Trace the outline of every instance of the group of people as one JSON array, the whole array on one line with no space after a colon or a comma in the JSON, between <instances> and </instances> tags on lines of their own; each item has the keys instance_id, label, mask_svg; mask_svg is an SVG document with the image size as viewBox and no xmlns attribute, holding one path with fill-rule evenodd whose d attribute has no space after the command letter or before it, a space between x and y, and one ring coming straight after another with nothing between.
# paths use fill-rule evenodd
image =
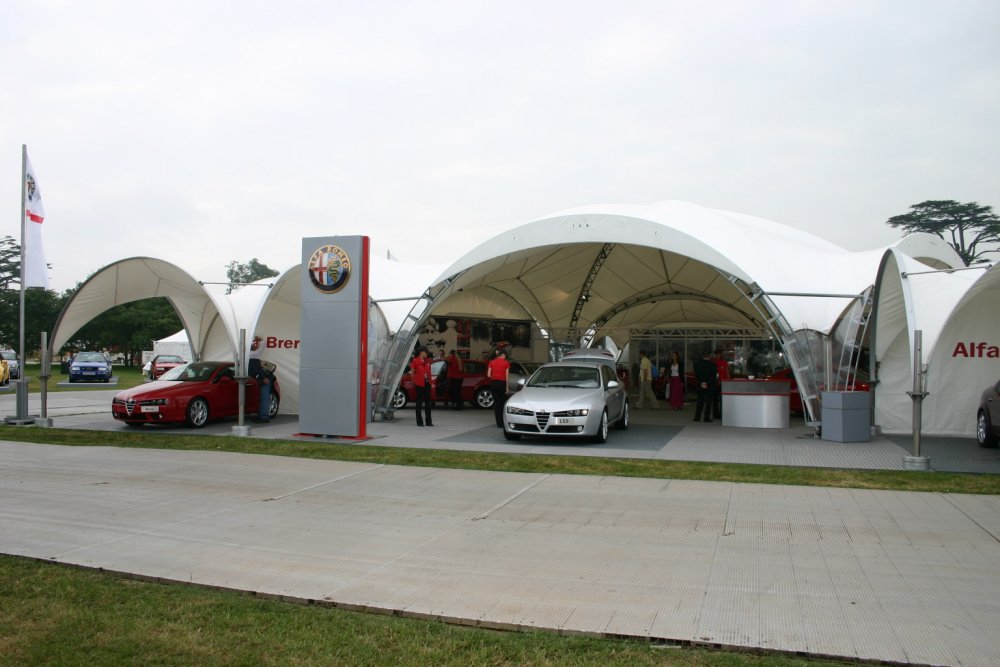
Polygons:
<instances>
[{"instance_id":1,"label":"group of people","mask_svg":"<svg viewBox=\"0 0 1000 667\"><path fill-rule=\"evenodd\" d=\"M464 405L462 394L463 375L461 358L457 356L456 351L452 349L447 357L443 357L443 349L438 359L446 362L446 371L438 377L432 376L431 365L435 360L429 359L429 349L425 346L420 346L410 363L411 374L416 394L416 426L434 426L432 419L432 408L434 400L434 387L439 380L447 382L447 404L456 410L461 410ZM504 348L498 348L487 366L487 374L494 399L493 405L497 428L503 426L503 411L506 400L510 365Z\"/></svg>"},{"instance_id":2,"label":"group of people","mask_svg":"<svg viewBox=\"0 0 1000 667\"><path fill-rule=\"evenodd\" d=\"M720 348L711 353L707 352L694 365L694 371L696 387L696 403L694 421L713 422L713 416L721 418L722 411L721 400L721 381L729 379L729 367ZM684 397L684 371L678 352L671 352L669 366L661 371L668 375L664 384L665 397L671 409L679 410L683 407ZM659 407L653 388L652 362L645 351L640 350L639 375L639 397L636 403L636 409L643 409L647 407L655 409Z\"/></svg>"},{"instance_id":3,"label":"group of people","mask_svg":"<svg viewBox=\"0 0 1000 667\"><path fill-rule=\"evenodd\" d=\"M453 348L445 358L441 349L438 359L446 361L446 371L437 378L432 375L431 366L435 360L430 358L428 347L420 346L410 363L411 372L416 393L416 426L434 426L432 419L432 408L434 400L434 387L438 381L447 381L447 404L454 409L462 409L462 361ZM714 417L721 418L721 381L729 379L729 367L720 348L713 353L707 352L694 365L696 389L696 401L694 421L712 422ZM502 429L504 405L506 401L510 366L505 348L498 348L487 365L487 374L494 399L493 407L497 427ZM661 370L668 375L665 384L665 397L670 409L681 410L684 403L684 369L677 351L670 353L669 366ZM652 363L645 351L641 349L639 368L639 396L635 409L651 408L656 409L659 405L652 387Z\"/></svg>"},{"instance_id":4,"label":"group of people","mask_svg":"<svg viewBox=\"0 0 1000 667\"><path fill-rule=\"evenodd\" d=\"M684 402L684 371L678 352L671 352L668 366L659 370L666 376L664 383L664 391L665 399L670 409L678 410L682 409ZM639 376L639 398L636 405L636 409L643 409L646 405L654 409L659 407L652 385L653 380L652 363L645 351L640 351Z\"/></svg>"}]
</instances>

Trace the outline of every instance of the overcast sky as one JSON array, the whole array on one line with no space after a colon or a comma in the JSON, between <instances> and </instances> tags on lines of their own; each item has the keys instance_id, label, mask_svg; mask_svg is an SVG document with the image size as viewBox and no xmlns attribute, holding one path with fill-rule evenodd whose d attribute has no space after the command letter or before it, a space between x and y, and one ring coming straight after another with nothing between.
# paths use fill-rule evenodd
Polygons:
<instances>
[{"instance_id":1,"label":"overcast sky","mask_svg":"<svg viewBox=\"0 0 1000 667\"><path fill-rule=\"evenodd\" d=\"M378 252L421 263L452 261L496 233L563 209L590 204L643 204L671 198L762 217L811 232L852 250L880 247L900 237L884 220L927 198L978 202L1000 208L1000 3L995 0L651 1L383 1L5 0L0 15L0 196L7 222L0 233L19 238L20 153L27 143L47 209L43 235L53 290L63 291L111 262L138 255L174 261L204 281L224 280L226 263L256 258L281 272L299 262L302 236L367 234Z\"/></svg>"}]
</instances>

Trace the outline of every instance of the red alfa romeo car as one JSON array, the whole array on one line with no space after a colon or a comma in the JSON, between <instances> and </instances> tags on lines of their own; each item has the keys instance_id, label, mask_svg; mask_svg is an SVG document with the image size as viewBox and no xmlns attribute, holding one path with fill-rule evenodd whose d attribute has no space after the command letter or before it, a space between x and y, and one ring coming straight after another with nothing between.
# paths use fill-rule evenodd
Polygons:
<instances>
[{"instance_id":1,"label":"red alfa romeo car","mask_svg":"<svg viewBox=\"0 0 1000 667\"><path fill-rule=\"evenodd\" d=\"M489 380L486 376L486 363L478 360L462 360L463 371L461 396L463 401L472 403L476 407L487 409L492 408L494 399ZM416 400L416 392L408 366L393 397L393 409L399 409ZM518 389L517 381L522 378L527 378L541 364L510 361L508 389L510 394ZM448 401L448 391L445 383L440 381L445 372L445 360L435 359L431 365L432 376L440 379L434 384L433 399L437 401Z\"/></svg>"},{"instance_id":2,"label":"red alfa romeo car","mask_svg":"<svg viewBox=\"0 0 1000 667\"><path fill-rule=\"evenodd\" d=\"M238 383L235 379L235 364L231 362L194 362L167 371L158 380L116 393L112 401L112 417L132 426L155 423L180 423L196 428L203 426L210 420L235 416L238 412ZM258 407L259 387L253 378L246 381L245 410L246 414L256 414ZM270 395L269 413L272 418L277 414L280 402L280 389L276 381Z\"/></svg>"},{"instance_id":3,"label":"red alfa romeo car","mask_svg":"<svg viewBox=\"0 0 1000 667\"><path fill-rule=\"evenodd\" d=\"M183 358L177 355L164 354L155 356L150 363L150 370L149 374L151 380L155 380L159 378L165 373L173 368L183 365L187 363Z\"/></svg>"}]
</instances>

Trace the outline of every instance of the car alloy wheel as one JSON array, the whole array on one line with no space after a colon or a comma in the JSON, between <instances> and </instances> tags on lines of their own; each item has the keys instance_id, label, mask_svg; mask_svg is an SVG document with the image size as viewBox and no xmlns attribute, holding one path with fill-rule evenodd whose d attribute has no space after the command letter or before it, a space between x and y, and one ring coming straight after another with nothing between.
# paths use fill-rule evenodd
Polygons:
<instances>
[{"instance_id":1,"label":"car alloy wheel","mask_svg":"<svg viewBox=\"0 0 1000 667\"><path fill-rule=\"evenodd\" d=\"M272 392L269 396L269 401L268 412L269 418L274 418L278 414L279 408L280 399L276 394Z\"/></svg>"},{"instance_id":2,"label":"car alloy wheel","mask_svg":"<svg viewBox=\"0 0 1000 667\"><path fill-rule=\"evenodd\" d=\"M209 407L207 401L203 398L199 397L193 399L189 404L186 411L186 423L193 428L199 428L203 426L207 423L209 415Z\"/></svg>"},{"instance_id":3,"label":"car alloy wheel","mask_svg":"<svg viewBox=\"0 0 1000 667\"><path fill-rule=\"evenodd\" d=\"M980 447L992 448L997 446L997 437L993 435L991 425L984 411L980 410L977 416L977 426L976 428L977 440Z\"/></svg>"},{"instance_id":4,"label":"car alloy wheel","mask_svg":"<svg viewBox=\"0 0 1000 667\"><path fill-rule=\"evenodd\" d=\"M623 411L621 417L616 424L616 428L620 430L627 430L629 425L629 405L626 399L623 407Z\"/></svg>"},{"instance_id":5,"label":"car alloy wheel","mask_svg":"<svg viewBox=\"0 0 1000 667\"><path fill-rule=\"evenodd\" d=\"M475 398L475 402L478 407L484 409L489 409L493 407L494 401L494 397L490 388L483 387L476 391Z\"/></svg>"},{"instance_id":6,"label":"car alloy wheel","mask_svg":"<svg viewBox=\"0 0 1000 667\"><path fill-rule=\"evenodd\" d=\"M602 413L600 424L597 432L593 441L599 444L607 441L609 430L609 424L607 410L605 409Z\"/></svg>"},{"instance_id":7,"label":"car alloy wheel","mask_svg":"<svg viewBox=\"0 0 1000 667\"><path fill-rule=\"evenodd\" d=\"M398 388L393 395L392 401L392 405L393 409L400 409L404 407L407 403L408 399L406 394L404 390Z\"/></svg>"}]
</instances>

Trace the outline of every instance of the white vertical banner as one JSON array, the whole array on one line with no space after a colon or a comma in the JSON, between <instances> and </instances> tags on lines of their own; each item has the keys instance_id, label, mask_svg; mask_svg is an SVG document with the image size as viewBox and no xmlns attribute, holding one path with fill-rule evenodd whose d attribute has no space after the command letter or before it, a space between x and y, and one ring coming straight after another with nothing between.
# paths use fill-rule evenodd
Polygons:
<instances>
[{"instance_id":1,"label":"white vertical banner","mask_svg":"<svg viewBox=\"0 0 1000 667\"><path fill-rule=\"evenodd\" d=\"M41 232L45 216L45 211L37 179L30 160L26 154L25 159L25 196L24 207L25 215L24 236L22 240L24 247L24 287L39 287L48 288L48 273Z\"/></svg>"}]
</instances>

